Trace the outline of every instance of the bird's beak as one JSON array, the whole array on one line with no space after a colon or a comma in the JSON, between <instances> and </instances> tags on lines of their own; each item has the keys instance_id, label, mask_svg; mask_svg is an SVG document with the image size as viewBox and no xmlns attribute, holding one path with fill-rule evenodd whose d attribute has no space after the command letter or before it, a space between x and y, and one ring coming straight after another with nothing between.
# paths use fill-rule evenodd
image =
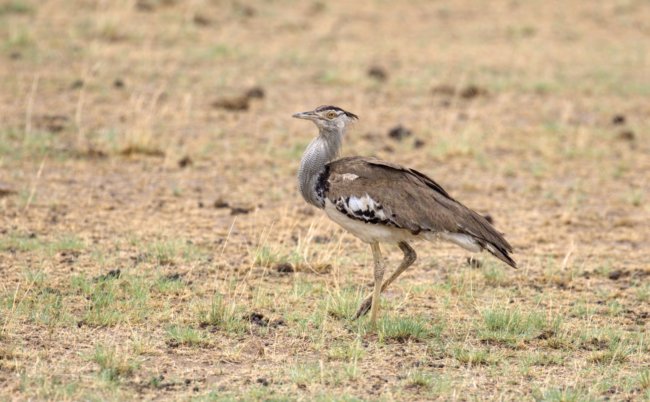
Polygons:
<instances>
[{"instance_id":1,"label":"bird's beak","mask_svg":"<svg viewBox=\"0 0 650 402\"><path fill-rule=\"evenodd\" d=\"M313 120L316 116L316 114L312 111L308 111L306 112L302 112L293 114L292 117L300 119Z\"/></svg>"}]
</instances>

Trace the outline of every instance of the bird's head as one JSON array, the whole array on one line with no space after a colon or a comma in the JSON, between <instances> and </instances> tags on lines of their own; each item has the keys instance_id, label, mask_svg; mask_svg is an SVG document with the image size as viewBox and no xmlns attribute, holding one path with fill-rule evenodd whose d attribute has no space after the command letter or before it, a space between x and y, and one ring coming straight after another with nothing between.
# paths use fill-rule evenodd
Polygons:
<instances>
[{"instance_id":1,"label":"bird's head","mask_svg":"<svg viewBox=\"0 0 650 402\"><path fill-rule=\"evenodd\" d=\"M295 118L304 119L313 121L318 126L320 130L330 131L343 132L350 123L358 119L358 116L352 113L335 106L324 105L317 108L312 111L297 113L292 116Z\"/></svg>"}]
</instances>

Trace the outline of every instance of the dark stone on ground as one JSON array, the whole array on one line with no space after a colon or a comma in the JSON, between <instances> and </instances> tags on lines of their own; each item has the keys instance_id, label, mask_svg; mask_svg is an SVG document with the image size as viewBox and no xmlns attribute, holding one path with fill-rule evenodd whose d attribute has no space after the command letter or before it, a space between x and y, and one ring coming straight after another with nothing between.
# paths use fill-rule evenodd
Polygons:
<instances>
[{"instance_id":1,"label":"dark stone on ground","mask_svg":"<svg viewBox=\"0 0 650 402\"><path fill-rule=\"evenodd\" d=\"M425 144L425 142L423 140L419 139L415 139L414 144L413 142L413 147L416 149L422 148Z\"/></svg>"},{"instance_id":2,"label":"dark stone on ground","mask_svg":"<svg viewBox=\"0 0 650 402\"><path fill-rule=\"evenodd\" d=\"M387 80L388 78L388 74L385 68L384 68L380 66L372 66L368 69L367 74L368 76L378 81L382 82Z\"/></svg>"},{"instance_id":3,"label":"dark stone on ground","mask_svg":"<svg viewBox=\"0 0 650 402\"><path fill-rule=\"evenodd\" d=\"M227 208L229 207L229 203L220 198L216 200L215 200L213 204L213 207L217 209Z\"/></svg>"},{"instance_id":4,"label":"dark stone on ground","mask_svg":"<svg viewBox=\"0 0 650 402\"><path fill-rule=\"evenodd\" d=\"M460 93L460 97L464 99L472 99L480 96L484 96L488 94L488 92L486 89L479 87L475 85L469 85L463 89Z\"/></svg>"},{"instance_id":5,"label":"dark stone on ground","mask_svg":"<svg viewBox=\"0 0 650 402\"><path fill-rule=\"evenodd\" d=\"M178 165L180 168L184 168L193 164L193 161L189 156L185 156L178 161Z\"/></svg>"},{"instance_id":6,"label":"dark stone on ground","mask_svg":"<svg viewBox=\"0 0 650 402\"><path fill-rule=\"evenodd\" d=\"M254 312L243 318L250 322L259 326L266 327L269 325L269 320L262 315L264 314Z\"/></svg>"},{"instance_id":7,"label":"dark stone on ground","mask_svg":"<svg viewBox=\"0 0 650 402\"><path fill-rule=\"evenodd\" d=\"M258 86L256 86L251 88L246 91L246 97L250 99L253 98L257 99L261 99L265 97L265 92L263 88Z\"/></svg>"},{"instance_id":8,"label":"dark stone on ground","mask_svg":"<svg viewBox=\"0 0 650 402\"><path fill-rule=\"evenodd\" d=\"M116 279L120 278L121 274L121 270L119 269L113 269L115 270L110 270L107 274L101 275L98 276L93 279L97 282L101 281L105 281L111 279Z\"/></svg>"},{"instance_id":9,"label":"dark stone on ground","mask_svg":"<svg viewBox=\"0 0 650 402\"><path fill-rule=\"evenodd\" d=\"M621 125L625 124L626 120L626 118L624 115L620 114L617 114L613 116L612 120L612 124L617 125Z\"/></svg>"},{"instance_id":10,"label":"dark stone on ground","mask_svg":"<svg viewBox=\"0 0 650 402\"><path fill-rule=\"evenodd\" d=\"M636 137L634 132L631 130L624 130L619 133L617 137L618 139L628 141L634 141Z\"/></svg>"},{"instance_id":11,"label":"dark stone on ground","mask_svg":"<svg viewBox=\"0 0 650 402\"><path fill-rule=\"evenodd\" d=\"M411 130L405 127L400 124L396 126L389 130L388 135L391 138L395 140L400 141L407 137L411 136L412 134Z\"/></svg>"},{"instance_id":12,"label":"dark stone on ground","mask_svg":"<svg viewBox=\"0 0 650 402\"><path fill-rule=\"evenodd\" d=\"M232 206L231 209L230 214L232 215L236 215L247 214L254 210L255 209L254 207L246 206Z\"/></svg>"},{"instance_id":13,"label":"dark stone on ground","mask_svg":"<svg viewBox=\"0 0 650 402\"><path fill-rule=\"evenodd\" d=\"M620 270L614 270L608 274L608 278L611 280L617 280L624 276L625 276L625 272L624 272Z\"/></svg>"},{"instance_id":14,"label":"dark stone on ground","mask_svg":"<svg viewBox=\"0 0 650 402\"><path fill-rule=\"evenodd\" d=\"M180 281L182 277L182 274L178 273L172 273L164 276L163 279L167 281Z\"/></svg>"},{"instance_id":15,"label":"dark stone on ground","mask_svg":"<svg viewBox=\"0 0 650 402\"><path fill-rule=\"evenodd\" d=\"M456 91L455 87L452 86L447 84L441 84L436 86L435 86L431 89L431 93L434 95L451 96L455 95Z\"/></svg>"},{"instance_id":16,"label":"dark stone on ground","mask_svg":"<svg viewBox=\"0 0 650 402\"><path fill-rule=\"evenodd\" d=\"M249 97L245 95L244 96L226 97L221 98L216 100L212 103L212 107L217 108L224 109L230 111L245 111L249 109Z\"/></svg>"},{"instance_id":17,"label":"dark stone on ground","mask_svg":"<svg viewBox=\"0 0 650 402\"><path fill-rule=\"evenodd\" d=\"M193 18L194 25L195 24L199 26L208 26L212 24L212 20L209 18L203 15L197 14L195 14Z\"/></svg>"},{"instance_id":18,"label":"dark stone on ground","mask_svg":"<svg viewBox=\"0 0 650 402\"><path fill-rule=\"evenodd\" d=\"M285 262L284 263L280 263L275 266L275 270L278 272L283 273L291 273L295 272L295 270L291 263Z\"/></svg>"}]
</instances>

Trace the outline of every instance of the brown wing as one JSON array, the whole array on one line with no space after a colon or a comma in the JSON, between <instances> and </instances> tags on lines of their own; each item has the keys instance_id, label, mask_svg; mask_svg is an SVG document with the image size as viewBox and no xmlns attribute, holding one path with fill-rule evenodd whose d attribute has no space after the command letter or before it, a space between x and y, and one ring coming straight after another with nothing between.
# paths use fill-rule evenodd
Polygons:
<instances>
[{"instance_id":1,"label":"brown wing","mask_svg":"<svg viewBox=\"0 0 650 402\"><path fill-rule=\"evenodd\" d=\"M508 254L513 249L499 232L482 216L453 199L438 183L420 172L373 158L349 157L330 162L326 196L338 207L345 208L350 199L359 198L368 195L381 209L381 223L403 228L417 234L423 231L459 233L471 236L479 245L510 265L515 267L515 263ZM349 208L345 212L350 216L367 222L378 223L376 214L365 210L363 214L355 213Z\"/></svg>"}]
</instances>

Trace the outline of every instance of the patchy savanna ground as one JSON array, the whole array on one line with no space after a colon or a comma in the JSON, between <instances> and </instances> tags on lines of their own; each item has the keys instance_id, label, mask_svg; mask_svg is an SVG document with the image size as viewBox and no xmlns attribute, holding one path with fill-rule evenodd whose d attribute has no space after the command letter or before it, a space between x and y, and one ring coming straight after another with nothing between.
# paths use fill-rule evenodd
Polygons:
<instances>
[{"instance_id":1,"label":"patchy savanna ground","mask_svg":"<svg viewBox=\"0 0 650 402\"><path fill-rule=\"evenodd\" d=\"M262 1L174 0L62 1L0 0L0 393L3 399L108 399L307 400L514 399L573 400L650 398L650 218L648 181L650 177L650 4L644 0L449 2L409 1ZM374 155L411 166L434 177L456 198L491 217L515 247L519 270L512 270L484 254L468 263L468 253L447 245L419 244L419 260L384 296L381 322L376 330L350 318L361 298L371 290L370 248L346 234L298 197L294 175L302 152L316 128L289 115L323 104L336 104L362 117L346 139L344 154ZM402 257L396 247L383 247L391 266ZM400 124L409 131L390 137L389 130Z\"/></svg>"}]
</instances>

